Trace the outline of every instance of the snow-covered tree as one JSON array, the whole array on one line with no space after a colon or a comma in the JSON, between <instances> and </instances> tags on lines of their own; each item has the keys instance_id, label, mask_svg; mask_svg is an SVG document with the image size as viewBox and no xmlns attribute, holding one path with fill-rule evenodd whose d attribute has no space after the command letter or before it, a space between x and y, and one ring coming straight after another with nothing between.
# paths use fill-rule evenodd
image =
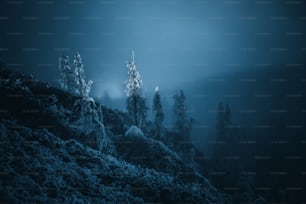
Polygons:
<instances>
[{"instance_id":1,"label":"snow-covered tree","mask_svg":"<svg viewBox=\"0 0 306 204\"><path fill-rule=\"evenodd\" d=\"M77 52L74 56L74 61L76 80L76 85L78 92L80 96L86 97L88 96L91 89L91 86L93 82L91 80L87 81L86 80L84 68L84 63L83 65L82 59L79 53Z\"/></svg>"},{"instance_id":2,"label":"snow-covered tree","mask_svg":"<svg viewBox=\"0 0 306 204\"><path fill-rule=\"evenodd\" d=\"M87 81L86 80L83 62L79 53L75 53L73 63L74 67L74 71L72 68L70 64L69 56L63 56L59 58L60 81L61 87L69 92L73 94L77 94L83 97L88 97L93 82L91 80Z\"/></svg>"},{"instance_id":3,"label":"snow-covered tree","mask_svg":"<svg viewBox=\"0 0 306 204\"><path fill-rule=\"evenodd\" d=\"M76 78L73 70L70 65L70 61L69 56L63 56L59 58L59 64L60 78L59 83L60 81L61 88L71 93L75 94L76 90Z\"/></svg>"},{"instance_id":4,"label":"snow-covered tree","mask_svg":"<svg viewBox=\"0 0 306 204\"><path fill-rule=\"evenodd\" d=\"M128 79L125 83L125 90L127 97L127 110L129 114L132 118L133 119L133 123L135 126L142 127L144 124L146 119L147 113L147 109L148 109L146 105L145 100L142 95L142 91L143 85L142 81L141 76L137 70L134 58L134 52L132 52L131 61L127 63L128 73Z\"/></svg>"},{"instance_id":5,"label":"snow-covered tree","mask_svg":"<svg viewBox=\"0 0 306 204\"><path fill-rule=\"evenodd\" d=\"M138 95L142 95L143 82L142 81L140 73L137 71L136 66L134 55L134 51L132 51L131 61L127 63L128 73L128 80L124 82L126 87L125 91L128 97L129 96Z\"/></svg>"},{"instance_id":6,"label":"snow-covered tree","mask_svg":"<svg viewBox=\"0 0 306 204\"><path fill-rule=\"evenodd\" d=\"M155 89L155 92L153 100L153 104L152 108L154 115L154 123L156 127L156 135L157 137L161 137L162 124L164 120L164 113L159 92L159 90L158 85Z\"/></svg>"},{"instance_id":7,"label":"snow-covered tree","mask_svg":"<svg viewBox=\"0 0 306 204\"><path fill-rule=\"evenodd\" d=\"M186 113L187 110L185 102L185 96L183 91L181 90L180 89L179 93L174 95L174 111L175 127L180 133L186 135L184 136L189 136L191 129L192 124L192 120L189 118L187 118Z\"/></svg>"}]
</instances>

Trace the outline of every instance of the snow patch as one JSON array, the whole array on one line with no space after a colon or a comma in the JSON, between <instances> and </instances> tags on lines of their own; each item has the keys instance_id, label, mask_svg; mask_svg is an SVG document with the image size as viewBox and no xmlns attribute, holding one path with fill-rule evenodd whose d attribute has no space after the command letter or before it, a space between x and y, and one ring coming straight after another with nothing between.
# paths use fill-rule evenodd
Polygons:
<instances>
[{"instance_id":1,"label":"snow patch","mask_svg":"<svg viewBox=\"0 0 306 204\"><path fill-rule=\"evenodd\" d=\"M132 126L125 132L125 136L131 136L144 137L144 135L142 131L137 127L136 126Z\"/></svg>"}]
</instances>

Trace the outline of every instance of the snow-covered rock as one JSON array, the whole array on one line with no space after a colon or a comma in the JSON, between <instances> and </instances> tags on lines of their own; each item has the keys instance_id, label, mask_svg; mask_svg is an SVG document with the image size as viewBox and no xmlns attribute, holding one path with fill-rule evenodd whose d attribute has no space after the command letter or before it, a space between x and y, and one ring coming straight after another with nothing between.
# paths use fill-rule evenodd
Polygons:
<instances>
[{"instance_id":1,"label":"snow-covered rock","mask_svg":"<svg viewBox=\"0 0 306 204\"><path fill-rule=\"evenodd\" d=\"M144 135L142 131L137 127L135 126L131 126L125 133L124 135L127 136L133 136L140 137L144 137Z\"/></svg>"}]
</instances>

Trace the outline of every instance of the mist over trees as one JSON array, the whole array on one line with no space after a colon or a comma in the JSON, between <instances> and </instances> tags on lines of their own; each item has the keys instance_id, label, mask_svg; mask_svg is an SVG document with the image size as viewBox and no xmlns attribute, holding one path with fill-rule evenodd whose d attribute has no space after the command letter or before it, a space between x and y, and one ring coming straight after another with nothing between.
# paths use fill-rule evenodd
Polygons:
<instances>
[{"instance_id":1,"label":"mist over trees","mask_svg":"<svg viewBox=\"0 0 306 204\"><path fill-rule=\"evenodd\" d=\"M191 163L194 161L194 156L195 152L191 138L191 134L193 119L187 115L187 111L186 98L184 93L181 89L173 95L172 111L172 115L166 115L163 106L158 85L154 93L152 104L152 109L153 115L152 122L147 118L148 110L145 97L143 95L143 82L140 74L136 66L134 50L132 52L130 60L126 63L127 71L127 79L124 83L126 96L126 106L127 114L131 121L130 128L125 135L130 135L131 133L144 132L144 135L150 135L154 138L164 142L169 146L179 153L180 157L186 162ZM83 63L80 54L76 52L73 63L75 70L73 71L70 64L68 56L61 57L60 62L61 84L63 89L81 96L88 96L88 95L92 82L85 79L85 72ZM169 128L165 128L163 124L165 117L173 118L173 126Z\"/></svg>"},{"instance_id":2,"label":"mist over trees","mask_svg":"<svg viewBox=\"0 0 306 204\"><path fill-rule=\"evenodd\" d=\"M255 156L246 150L247 146L240 144L248 144L253 141L246 140L247 136L235 125L230 105L222 102L216 105L216 125L213 133L215 142L212 147L212 154L209 159L195 147L191 138L191 133L194 121L189 115L187 104L188 100L183 90L179 90L172 96L172 112L165 111L162 98L163 94L157 86L155 90L152 102L152 118L147 117L148 108L146 104L146 98L143 93L143 82L140 74L136 68L134 52L132 52L131 60L126 64L128 78L125 82L126 102L126 111L115 110L108 108L95 99L89 96L92 81L86 79L84 64L79 53L75 53L73 62L71 64L68 56L59 57L60 85L63 90L50 87L31 78L27 79L18 75L10 75L10 80L2 80L0 85L5 97L11 90L18 94L22 93L26 101L14 100L6 96L3 107L10 103L10 113L14 114L33 128L43 127L66 140L70 140L76 147L67 146L69 152L74 152L81 170L85 160L90 167L101 165L98 159L100 153L113 156L112 161L116 163L117 167L122 168L123 161L138 165L130 168L127 177L140 166L171 175L168 186L173 185L173 180L181 187L181 183L199 182L200 186L194 187L190 186L186 187L183 193L172 192L172 195L184 195L190 192L191 187L197 196L200 190L213 189L209 187L200 187L207 182L206 177L223 192L228 193L237 201L248 203L265 203L264 199L258 199L255 185L265 183L277 186L279 182L275 180L271 182L271 176L266 174L271 168L282 168L281 159L248 161L248 157ZM268 149L267 153L279 158L279 151L287 151L285 146L278 145L278 149L270 148L270 144L278 144L276 139L280 138L286 142L286 130L284 123L279 123L277 129L272 129L270 137L260 139L264 142L269 141L264 147ZM275 189L275 195L282 195L281 199L272 199L278 201L287 201L281 186ZM98 152L91 155L90 161L80 143ZM40 111L28 115L21 111L27 109ZM173 118L172 126L164 123L166 117ZM294 172L294 167L286 167L287 172ZM168 195L168 188L160 198L164 201L164 196ZM249 174L250 170L257 171L259 175ZM111 165L106 174L111 174L113 165ZM152 182L145 179L146 185L150 186ZM121 177L125 183L132 182ZM26 131L30 138L32 131ZM144 177L148 174L148 170L145 170ZM292 139L287 142L298 142ZM5 115L11 117L11 114L3 113ZM163 188L162 184L156 192ZM160 201L150 198L150 201ZM82 158L77 155L85 154ZM116 162L113 158L121 159ZM174 196L171 201L178 199ZM50 126L45 126L51 121ZM295 152L294 148L289 150ZM123 171L127 172L125 166ZM85 150L92 153L92 150ZM128 187L127 192L131 192Z\"/></svg>"},{"instance_id":3,"label":"mist over trees","mask_svg":"<svg viewBox=\"0 0 306 204\"><path fill-rule=\"evenodd\" d=\"M181 88L172 96L172 115L165 111L159 87L156 85L152 103L152 118L148 118L148 108L146 99L143 93L143 83L141 75L136 67L135 56L133 51L130 60L126 63L127 71L127 79L124 83L124 90L126 94L126 117L118 113L112 113L114 118L111 118L117 125L112 124L115 128L114 132L122 134L124 141L133 142L133 137L137 136L138 140L152 139L161 142L174 151L177 155L184 163L192 168L199 170L199 158L206 157L195 148L192 142L191 135L193 125L195 120L188 115L188 109L186 103L186 97L184 92ZM202 164L201 173L209 174L209 179L211 179L216 186L221 188L225 186L239 189L239 193L233 194L234 200L239 201L251 202L257 198L254 188L255 182L255 177L244 173L250 166L254 168L255 164L246 160L242 152L247 152L242 145L246 137L242 130L233 123L231 106L221 101L216 105L217 110L214 135L214 142L209 161ZM86 81L84 65L79 53L75 53L73 63L71 66L68 56L60 57L59 62L61 87L65 90L78 96L84 97L88 97L91 87L92 81ZM110 142L102 143L107 140L100 138L106 138L103 123L102 106L99 106L97 113L101 113L99 124L101 134L96 137L90 136L101 145L100 149L110 149ZM86 109L85 114L89 115L92 108L88 108L90 104L95 104L92 100L80 101ZM173 118L173 122L172 127L164 126L165 117ZM128 147L120 145L120 151L126 151ZM264 176L258 176L259 179L267 178ZM128 150L132 154L136 152L133 150ZM106 102L111 104L111 99L107 97L109 101ZM90 121L87 116L81 117ZM111 152L116 150L107 150ZM124 117L124 122L121 121ZM264 171L260 168L259 171ZM125 159L132 159L128 157ZM91 101L91 103L86 102Z\"/></svg>"}]
</instances>

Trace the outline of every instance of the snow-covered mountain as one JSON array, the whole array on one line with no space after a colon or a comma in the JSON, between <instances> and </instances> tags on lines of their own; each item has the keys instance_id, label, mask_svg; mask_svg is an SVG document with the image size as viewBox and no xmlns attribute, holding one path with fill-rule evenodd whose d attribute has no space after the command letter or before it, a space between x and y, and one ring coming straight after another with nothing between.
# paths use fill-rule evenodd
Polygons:
<instances>
[{"instance_id":1,"label":"snow-covered mountain","mask_svg":"<svg viewBox=\"0 0 306 204\"><path fill-rule=\"evenodd\" d=\"M15 203L46 203L142 203L152 202L165 203L231 203L231 198L217 189L193 166L184 162L177 153L162 142L152 138L131 125L126 113L103 106L91 98L81 98L50 86L31 77L3 69L1 69L0 74L0 130L0 150L1 154L0 175L0 202Z\"/></svg>"}]
</instances>

